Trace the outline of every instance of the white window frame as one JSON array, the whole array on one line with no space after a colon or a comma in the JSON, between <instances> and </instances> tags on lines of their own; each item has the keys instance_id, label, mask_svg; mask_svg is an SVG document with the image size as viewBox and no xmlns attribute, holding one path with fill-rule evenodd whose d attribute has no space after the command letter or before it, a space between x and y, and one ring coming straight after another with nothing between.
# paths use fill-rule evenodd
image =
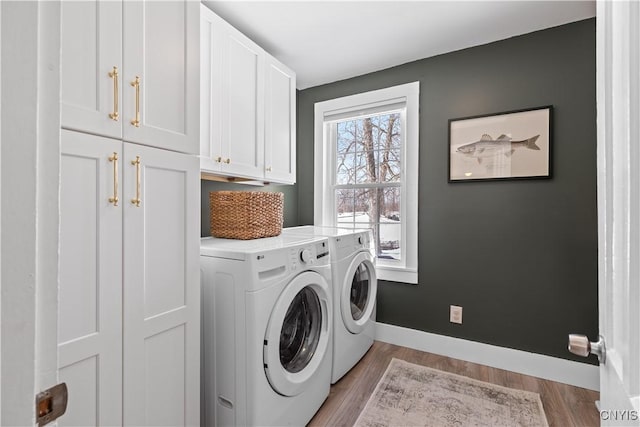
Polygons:
<instances>
[{"instance_id":1,"label":"white window frame","mask_svg":"<svg viewBox=\"0 0 640 427\"><path fill-rule=\"evenodd\" d=\"M336 178L335 158L336 142L330 131L331 124L340 118L349 117L368 116L373 111L384 111L384 106L389 106L389 110L398 110L398 104L402 105L401 120L404 143L401 149L401 174L402 178L401 195L401 260L391 260L379 259L376 264L376 272L379 279L398 282L416 284L418 278L417 247L418 225L418 164L419 142L419 81L316 103L314 118L314 225L337 226L334 189Z\"/></svg>"}]
</instances>

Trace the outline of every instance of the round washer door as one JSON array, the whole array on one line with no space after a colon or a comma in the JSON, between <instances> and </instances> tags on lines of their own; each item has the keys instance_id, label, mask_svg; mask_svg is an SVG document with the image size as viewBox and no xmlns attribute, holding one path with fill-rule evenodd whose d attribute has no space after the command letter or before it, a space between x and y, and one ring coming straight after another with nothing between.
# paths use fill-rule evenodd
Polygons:
<instances>
[{"instance_id":1,"label":"round washer door","mask_svg":"<svg viewBox=\"0 0 640 427\"><path fill-rule=\"evenodd\" d=\"M353 334L357 334L363 331L372 314L375 304L377 292L377 278L374 265L371 260L371 255L367 252L360 252L353 259L346 272L340 295L340 309L343 321L347 329Z\"/></svg>"},{"instance_id":2,"label":"round washer door","mask_svg":"<svg viewBox=\"0 0 640 427\"><path fill-rule=\"evenodd\" d=\"M264 367L267 378L272 388L281 395L294 396L303 391L305 385L318 369L327 352L331 327L330 288L325 279L318 273L311 271L306 271L295 277L284 289L278 299L271 314L265 335L264 352Z\"/></svg>"}]
</instances>

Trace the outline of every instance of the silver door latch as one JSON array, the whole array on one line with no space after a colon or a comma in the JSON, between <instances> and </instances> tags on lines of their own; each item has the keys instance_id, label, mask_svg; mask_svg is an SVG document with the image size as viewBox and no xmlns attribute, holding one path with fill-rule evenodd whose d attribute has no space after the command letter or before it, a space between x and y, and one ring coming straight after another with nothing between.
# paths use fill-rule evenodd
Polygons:
<instances>
[{"instance_id":1,"label":"silver door latch","mask_svg":"<svg viewBox=\"0 0 640 427\"><path fill-rule=\"evenodd\" d=\"M50 388L36 395L35 409L36 415L36 421L39 427L41 427L53 421L61 416L65 413L67 408L68 394L66 383L61 383Z\"/></svg>"},{"instance_id":2,"label":"silver door latch","mask_svg":"<svg viewBox=\"0 0 640 427\"><path fill-rule=\"evenodd\" d=\"M605 363L606 359L606 351L604 337L600 334L597 342L590 342L586 335L574 334L569 334L568 350L572 353L586 358L590 354L594 354L598 357L599 363Z\"/></svg>"}]
</instances>

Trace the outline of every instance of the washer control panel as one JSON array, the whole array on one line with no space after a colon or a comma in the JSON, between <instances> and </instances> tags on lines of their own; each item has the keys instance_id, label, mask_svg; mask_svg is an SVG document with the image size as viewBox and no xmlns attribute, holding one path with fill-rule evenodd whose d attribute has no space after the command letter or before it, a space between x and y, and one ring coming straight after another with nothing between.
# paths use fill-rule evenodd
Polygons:
<instances>
[{"instance_id":1,"label":"washer control panel","mask_svg":"<svg viewBox=\"0 0 640 427\"><path fill-rule=\"evenodd\" d=\"M308 249L302 249L300 252L300 260L305 264L313 261L313 258L310 250Z\"/></svg>"},{"instance_id":2,"label":"washer control panel","mask_svg":"<svg viewBox=\"0 0 640 427\"><path fill-rule=\"evenodd\" d=\"M328 263L328 259L329 251L327 242L320 242L295 248L291 248L289 252L289 258L291 265L291 269L295 270L301 267L305 267Z\"/></svg>"},{"instance_id":3,"label":"washer control panel","mask_svg":"<svg viewBox=\"0 0 640 427\"><path fill-rule=\"evenodd\" d=\"M325 240L325 242L318 243L314 246L316 246L316 259L318 260L329 256L329 251L328 244Z\"/></svg>"}]
</instances>

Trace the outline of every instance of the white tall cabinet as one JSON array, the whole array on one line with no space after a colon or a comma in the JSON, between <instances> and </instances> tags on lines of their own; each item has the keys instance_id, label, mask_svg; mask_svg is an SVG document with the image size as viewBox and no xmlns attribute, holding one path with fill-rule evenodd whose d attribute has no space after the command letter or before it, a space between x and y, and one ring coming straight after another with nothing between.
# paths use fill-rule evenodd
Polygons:
<instances>
[{"instance_id":1,"label":"white tall cabinet","mask_svg":"<svg viewBox=\"0 0 640 427\"><path fill-rule=\"evenodd\" d=\"M62 2L61 150L60 265L58 329L59 376L69 387L69 407L58 425L199 425L199 367L200 323L199 260L200 194L198 150L199 116L199 3L187 0L177 1L132 1Z\"/></svg>"},{"instance_id":2,"label":"white tall cabinet","mask_svg":"<svg viewBox=\"0 0 640 427\"><path fill-rule=\"evenodd\" d=\"M206 7L201 5L201 125L200 145L201 171L206 175L233 177L280 183L294 183L296 179L295 173L295 114L296 78L295 73L266 52L259 46Z\"/></svg>"},{"instance_id":3,"label":"white tall cabinet","mask_svg":"<svg viewBox=\"0 0 640 427\"><path fill-rule=\"evenodd\" d=\"M131 196L125 193L123 220L123 335L124 421L127 426L176 426L197 424L199 418L200 334L199 240L200 236L200 187L197 157L125 143L123 148L124 158L124 184L129 186ZM131 202L139 196L140 205ZM132 166L138 159L141 164Z\"/></svg>"},{"instance_id":4,"label":"white tall cabinet","mask_svg":"<svg viewBox=\"0 0 640 427\"><path fill-rule=\"evenodd\" d=\"M121 141L63 130L61 134L60 237L58 333L59 380L68 384L70 394L67 413L59 421L59 425L121 425L122 421L122 249L123 196L116 206L108 200L116 194L116 183L122 183L122 145ZM114 154L119 157L116 164ZM123 190L119 186L118 195Z\"/></svg>"}]
</instances>

